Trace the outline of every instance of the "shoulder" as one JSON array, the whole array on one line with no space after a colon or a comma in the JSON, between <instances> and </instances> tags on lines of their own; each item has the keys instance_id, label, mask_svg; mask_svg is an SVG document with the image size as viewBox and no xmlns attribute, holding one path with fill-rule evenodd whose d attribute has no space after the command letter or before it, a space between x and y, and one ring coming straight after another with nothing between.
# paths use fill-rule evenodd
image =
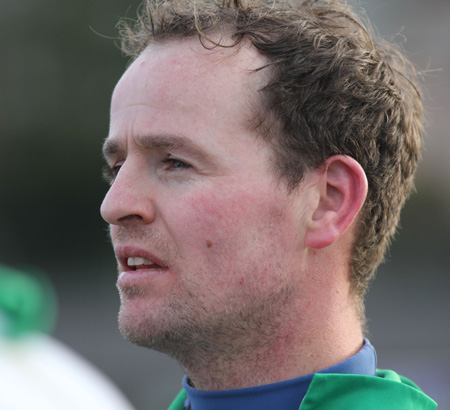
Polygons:
<instances>
[{"instance_id":1,"label":"shoulder","mask_svg":"<svg viewBox=\"0 0 450 410\"><path fill-rule=\"evenodd\" d=\"M327 409L340 410L377 410L381 409L398 410L435 410L437 406L435 402L421 391L415 383L391 370L377 370L377 376L370 376L347 374L328 374L316 373L299 410Z\"/></svg>"}]
</instances>

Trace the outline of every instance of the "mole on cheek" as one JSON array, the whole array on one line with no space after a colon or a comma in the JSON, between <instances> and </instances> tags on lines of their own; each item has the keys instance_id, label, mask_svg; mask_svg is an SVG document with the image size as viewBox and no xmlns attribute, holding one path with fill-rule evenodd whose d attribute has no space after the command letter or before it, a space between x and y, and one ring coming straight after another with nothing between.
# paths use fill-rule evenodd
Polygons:
<instances>
[{"instance_id":1,"label":"mole on cheek","mask_svg":"<svg viewBox=\"0 0 450 410\"><path fill-rule=\"evenodd\" d=\"M212 241L210 240L206 240L206 244L207 248L211 248L213 245Z\"/></svg>"}]
</instances>

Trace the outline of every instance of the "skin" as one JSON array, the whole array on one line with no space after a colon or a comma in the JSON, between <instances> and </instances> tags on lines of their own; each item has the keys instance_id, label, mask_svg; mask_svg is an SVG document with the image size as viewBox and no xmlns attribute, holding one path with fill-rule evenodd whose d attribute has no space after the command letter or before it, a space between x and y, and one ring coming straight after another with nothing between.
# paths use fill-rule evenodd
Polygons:
<instances>
[{"instance_id":1,"label":"skin","mask_svg":"<svg viewBox=\"0 0 450 410\"><path fill-rule=\"evenodd\" d=\"M251 72L265 61L247 44L237 50L223 49L205 50L195 37L150 45L130 67L117 85L112 98L110 131L103 151L113 174L112 184L101 207L102 216L108 223L119 267L118 287L121 297L119 324L122 334L132 342L166 353L180 362L198 389L213 390L254 386L300 376L335 364L355 354L362 345L361 329L349 290L348 256L353 238L353 222L364 199L364 177L357 163L346 157L333 157L320 169L309 172L296 190L290 192L272 171L272 149L248 127L254 90L264 84L264 72ZM143 256L155 262L136 271L127 265L127 257Z\"/></svg>"}]
</instances>

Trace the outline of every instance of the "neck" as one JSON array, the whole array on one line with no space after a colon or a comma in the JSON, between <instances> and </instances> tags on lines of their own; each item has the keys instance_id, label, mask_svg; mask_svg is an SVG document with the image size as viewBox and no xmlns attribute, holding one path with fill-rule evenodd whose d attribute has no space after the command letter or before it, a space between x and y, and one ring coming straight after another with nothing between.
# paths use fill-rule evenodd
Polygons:
<instances>
[{"instance_id":1,"label":"neck","mask_svg":"<svg viewBox=\"0 0 450 410\"><path fill-rule=\"evenodd\" d=\"M224 390L242 388L273 383L306 375L340 363L358 352L363 344L363 337L357 313L352 305L344 302L345 298L341 298L341 293L334 290L327 296L299 303L278 315L269 315L278 318L270 323L264 322L246 329L235 329L223 327L220 335L215 334L209 341L204 339L199 343L189 343L178 351L176 358L184 368L193 386L200 390Z\"/></svg>"}]
</instances>

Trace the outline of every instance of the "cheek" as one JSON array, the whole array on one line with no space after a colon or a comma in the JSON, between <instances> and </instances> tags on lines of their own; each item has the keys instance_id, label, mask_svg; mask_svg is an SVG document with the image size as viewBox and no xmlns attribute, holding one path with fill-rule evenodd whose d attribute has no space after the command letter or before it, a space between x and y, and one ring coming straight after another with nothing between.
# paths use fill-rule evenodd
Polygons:
<instances>
[{"instance_id":1,"label":"cheek","mask_svg":"<svg viewBox=\"0 0 450 410\"><path fill-rule=\"evenodd\" d=\"M244 266L251 264L263 268L264 262L268 265L276 263L275 259L282 259L285 252L292 252L296 242L295 231L292 226L296 221L287 202L275 198L271 192L266 192L262 190L254 191L247 189L240 189L233 191L228 188L227 193L210 192L187 198L177 210L179 225L175 230L174 235L178 237L178 245L181 251L202 261L209 266L214 265L216 270L221 265L224 269L239 270ZM179 237L182 232L184 237Z\"/></svg>"},{"instance_id":2,"label":"cheek","mask_svg":"<svg viewBox=\"0 0 450 410\"><path fill-rule=\"evenodd\" d=\"M230 246L232 242L236 244L245 236L249 234L248 228L255 229L255 221L260 220L260 206L255 204L255 196L239 191L234 193L208 193L191 197L183 204L185 208L183 212L185 227L190 233L194 239L203 243L205 249L216 250L218 246ZM202 244L199 242L198 247Z\"/></svg>"}]
</instances>

